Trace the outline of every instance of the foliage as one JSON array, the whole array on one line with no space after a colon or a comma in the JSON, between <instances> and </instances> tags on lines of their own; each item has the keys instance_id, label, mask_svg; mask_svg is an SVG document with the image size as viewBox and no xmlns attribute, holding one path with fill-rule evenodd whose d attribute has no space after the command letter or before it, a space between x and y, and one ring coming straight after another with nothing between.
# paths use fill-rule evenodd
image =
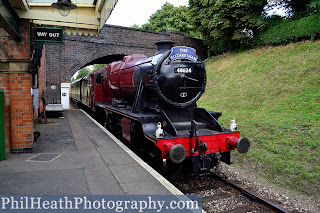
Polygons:
<instances>
[{"instance_id":1,"label":"foliage","mask_svg":"<svg viewBox=\"0 0 320 213\"><path fill-rule=\"evenodd\" d=\"M135 24L130 27L132 28L139 29L143 29L143 27L137 24Z\"/></svg>"},{"instance_id":2,"label":"foliage","mask_svg":"<svg viewBox=\"0 0 320 213\"><path fill-rule=\"evenodd\" d=\"M294 20L298 19L312 15L318 11L316 6L319 6L319 0L274 0L270 2L269 7L273 7L282 8L286 10L287 16Z\"/></svg>"},{"instance_id":3,"label":"foliage","mask_svg":"<svg viewBox=\"0 0 320 213\"><path fill-rule=\"evenodd\" d=\"M251 141L251 147L248 153L243 155L236 152L232 152L232 160L235 165L259 174L277 184L297 190L316 195L320 190L320 113L320 51L320 41L290 44L286 46L274 47L266 47L249 51L219 56L209 60L206 64L207 74L207 84L206 91L198 102L198 106L223 113L219 121L224 126L228 127L232 118L236 119L242 137L248 137Z\"/></svg>"},{"instance_id":4,"label":"foliage","mask_svg":"<svg viewBox=\"0 0 320 213\"><path fill-rule=\"evenodd\" d=\"M83 68L78 71L78 76L77 74L76 80L81 78L91 73L91 71L87 68L85 67Z\"/></svg>"},{"instance_id":5,"label":"foliage","mask_svg":"<svg viewBox=\"0 0 320 213\"><path fill-rule=\"evenodd\" d=\"M92 73L93 72L107 65L108 64L94 64L93 67Z\"/></svg>"},{"instance_id":6,"label":"foliage","mask_svg":"<svg viewBox=\"0 0 320 213\"><path fill-rule=\"evenodd\" d=\"M278 25L282 23L287 22L287 20L282 17L278 15L271 15L273 16L269 16L265 17L265 29L262 31L266 31L265 30L270 28L270 27Z\"/></svg>"},{"instance_id":7,"label":"foliage","mask_svg":"<svg viewBox=\"0 0 320 213\"><path fill-rule=\"evenodd\" d=\"M320 0L311 0L311 3L307 6L309 6L309 11L311 15L313 14L320 13Z\"/></svg>"},{"instance_id":8,"label":"foliage","mask_svg":"<svg viewBox=\"0 0 320 213\"><path fill-rule=\"evenodd\" d=\"M166 2L161 8L162 9L155 11L157 12L151 15L148 23L143 25L142 27L143 29L155 31L160 32L166 32L173 31L184 32L186 36L194 37L196 38L200 38L200 34L191 23L191 18L189 14L188 8L185 6L175 7L171 4Z\"/></svg>"},{"instance_id":9,"label":"foliage","mask_svg":"<svg viewBox=\"0 0 320 213\"><path fill-rule=\"evenodd\" d=\"M294 21L289 22L274 26L263 32L262 32L256 42L261 45L276 44L280 44L289 43L293 41L296 41L307 38L308 39L314 39L315 37L320 35L320 14L307 17Z\"/></svg>"},{"instance_id":10,"label":"foliage","mask_svg":"<svg viewBox=\"0 0 320 213\"><path fill-rule=\"evenodd\" d=\"M229 48L235 49L243 45L245 45L265 27L265 19L264 8L267 4L267 0L234 0L230 1L212 0L190 0L189 2L191 15L193 18L193 23L202 34L205 42L209 47L210 50L215 54L230 50Z\"/></svg>"}]
</instances>

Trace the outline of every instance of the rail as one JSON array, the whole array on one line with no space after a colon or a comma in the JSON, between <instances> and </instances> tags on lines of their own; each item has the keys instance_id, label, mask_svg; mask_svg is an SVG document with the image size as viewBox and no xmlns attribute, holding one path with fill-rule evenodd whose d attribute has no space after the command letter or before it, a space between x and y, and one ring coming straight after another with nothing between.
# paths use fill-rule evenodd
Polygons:
<instances>
[{"instance_id":1,"label":"rail","mask_svg":"<svg viewBox=\"0 0 320 213\"><path fill-rule=\"evenodd\" d=\"M257 195L242 187L237 184L233 181L219 176L215 176L217 179L225 183L230 185L236 189L240 192L245 195L250 199L255 201L272 210L276 212L286 213L290 213L290 212L271 202Z\"/></svg>"}]
</instances>

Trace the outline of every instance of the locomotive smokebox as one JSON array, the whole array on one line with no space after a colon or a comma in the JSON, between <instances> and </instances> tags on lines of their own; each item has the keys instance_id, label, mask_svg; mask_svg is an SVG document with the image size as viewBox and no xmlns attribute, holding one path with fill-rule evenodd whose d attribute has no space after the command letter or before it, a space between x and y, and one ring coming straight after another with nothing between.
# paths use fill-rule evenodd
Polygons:
<instances>
[{"instance_id":1,"label":"locomotive smokebox","mask_svg":"<svg viewBox=\"0 0 320 213\"><path fill-rule=\"evenodd\" d=\"M174 41L170 40L159 40L161 41L157 41L155 44L157 45L157 52L154 54L156 55L160 53L164 52L168 50L172 50L171 49L175 43Z\"/></svg>"}]
</instances>

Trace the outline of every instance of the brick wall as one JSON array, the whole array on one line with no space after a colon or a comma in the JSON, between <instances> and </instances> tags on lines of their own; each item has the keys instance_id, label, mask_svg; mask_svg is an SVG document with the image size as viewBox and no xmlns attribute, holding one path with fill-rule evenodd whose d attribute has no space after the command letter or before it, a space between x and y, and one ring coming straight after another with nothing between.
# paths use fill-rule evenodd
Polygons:
<instances>
[{"instance_id":1,"label":"brick wall","mask_svg":"<svg viewBox=\"0 0 320 213\"><path fill-rule=\"evenodd\" d=\"M1 28L0 29L0 88L4 89L5 99L5 139L7 152L11 150L13 153L28 152L33 151L33 133L31 87L32 76L29 69L30 67L30 26L28 20L22 20L19 26L19 30L22 40L18 42L14 40Z\"/></svg>"},{"instance_id":2,"label":"brick wall","mask_svg":"<svg viewBox=\"0 0 320 213\"><path fill-rule=\"evenodd\" d=\"M28 152L32 150L33 144L33 133L32 110L31 83L31 73L4 73L0 72L0 88L4 89L5 99L5 139L7 152L11 149L14 152Z\"/></svg>"},{"instance_id":3,"label":"brick wall","mask_svg":"<svg viewBox=\"0 0 320 213\"><path fill-rule=\"evenodd\" d=\"M13 152L25 152L32 151L33 143L33 131L32 112L31 81L31 73L16 73L10 75L9 79L10 89L10 108L11 130L11 144Z\"/></svg>"},{"instance_id":4,"label":"brick wall","mask_svg":"<svg viewBox=\"0 0 320 213\"><path fill-rule=\"evenodd\" d=\"M29 59L30 57L30 24L28 20L21 20L21 22L19 26L19 31L22 38L22 40L18 42L11 38L8 33L5 32L4 29L0 28L0 40L2 44L2 45L6 50L6 55L1 55L0 53L0 59Z\"/></svg>"}]
</instances>

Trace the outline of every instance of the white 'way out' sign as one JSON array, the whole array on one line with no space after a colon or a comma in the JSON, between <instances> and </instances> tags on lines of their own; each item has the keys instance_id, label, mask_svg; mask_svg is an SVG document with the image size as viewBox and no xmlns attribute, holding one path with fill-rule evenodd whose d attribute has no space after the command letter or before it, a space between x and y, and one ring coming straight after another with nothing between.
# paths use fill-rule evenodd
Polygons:
<instances>
[{"instance_id":1,"label":"white 'way out' sign","mask_svg":"<svg viewBox=\"0 0 320 213\"><path fill-rule=\"evenodd\" d=\"M35 41L38 42L46 42L44 41L53 42L63 42L63 28L59 28L43 27L35 27L34 36Z\"/></svg>"}]
</instances>

